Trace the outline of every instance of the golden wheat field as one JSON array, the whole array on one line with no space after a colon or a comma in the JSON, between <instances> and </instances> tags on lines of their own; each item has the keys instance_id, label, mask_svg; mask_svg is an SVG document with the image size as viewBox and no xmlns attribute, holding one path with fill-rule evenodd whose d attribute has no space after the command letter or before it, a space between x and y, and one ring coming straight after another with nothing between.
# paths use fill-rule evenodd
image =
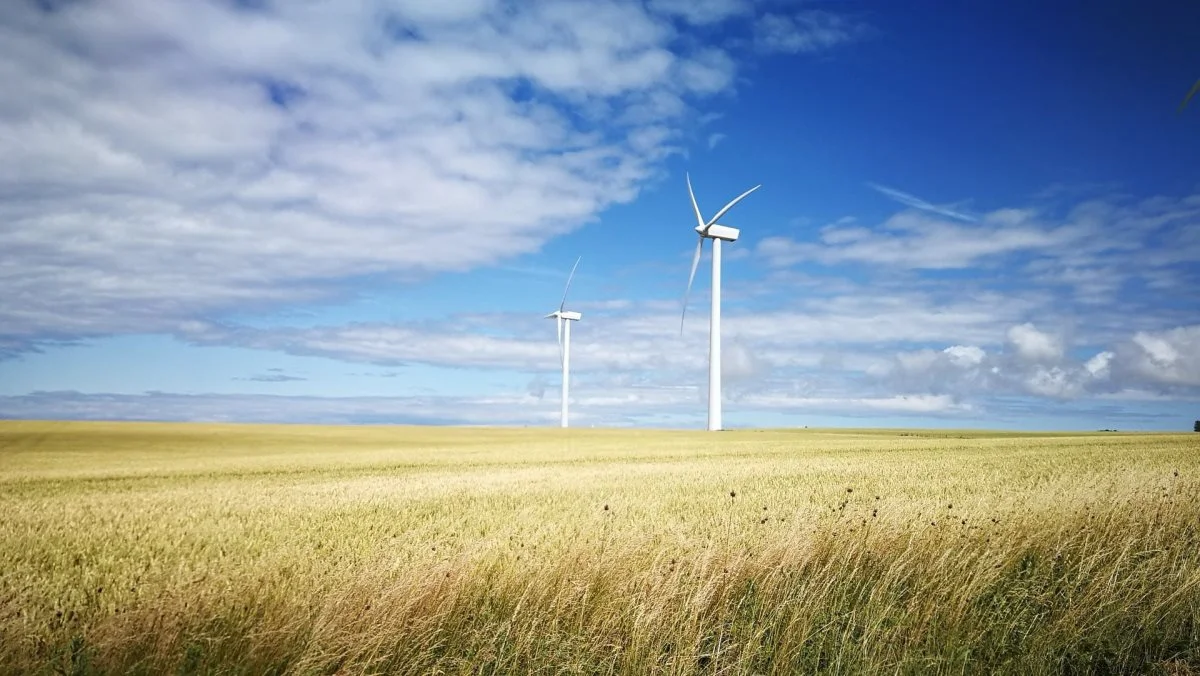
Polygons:
<instances>
[{"instance_id":1,"label":"golden wheat field","mask_svg":"<svg viewBox=\"0 0 1200 676\"><path fill-rule=\"evenodd\" d=\"M835 430L700 432L0 422L0 673L484 674L1135 673L1200 673L1200 435L1058 434Z\"/></svg>"}]
</instances>

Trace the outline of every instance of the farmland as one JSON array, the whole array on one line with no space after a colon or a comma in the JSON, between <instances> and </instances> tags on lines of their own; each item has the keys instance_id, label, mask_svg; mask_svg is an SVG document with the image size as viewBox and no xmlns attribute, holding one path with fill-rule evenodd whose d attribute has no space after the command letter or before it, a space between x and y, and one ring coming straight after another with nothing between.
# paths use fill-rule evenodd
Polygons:
<instances>
[{"instance_id":1,"label":"farmland","mask_svg":"<svg viewBox=\"0 0 1200 676\"><path fill-rule=\"evenodd\" d=\"M1200 434L1054 434L862 430L778 430L725 432L0 422L0 672L151 673L763 673L1196 673L1200 662Z\"/></svg>"}]
</instances>

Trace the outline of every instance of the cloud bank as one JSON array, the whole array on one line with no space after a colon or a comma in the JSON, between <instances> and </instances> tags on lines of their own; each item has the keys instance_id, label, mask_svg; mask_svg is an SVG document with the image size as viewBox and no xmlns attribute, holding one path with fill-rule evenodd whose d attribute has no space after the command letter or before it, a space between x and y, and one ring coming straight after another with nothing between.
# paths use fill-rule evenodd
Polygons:
<instances>
[{"instance_id":1,"label":"cloud bank","mask_svg":"<svg viewBox=\"0 0 1200 676\"><path fill-rule=\"evenodd\" d=\"M0 11L0 157L0 328L0 358L60 339L125 333L170 331L186 320L344 296L347 281L372 275L403 282L495 263L527 252L592 220L605 208L634 199L695 126L695 105L732 86L736 65L731 49L688 38L691 27L723 24L734 34L754 30L753 4L735 1L550 0L518 4L489 0L349 0L337 3L119 0L112 2L16 2Z\"/></svg>"}]
</instances>

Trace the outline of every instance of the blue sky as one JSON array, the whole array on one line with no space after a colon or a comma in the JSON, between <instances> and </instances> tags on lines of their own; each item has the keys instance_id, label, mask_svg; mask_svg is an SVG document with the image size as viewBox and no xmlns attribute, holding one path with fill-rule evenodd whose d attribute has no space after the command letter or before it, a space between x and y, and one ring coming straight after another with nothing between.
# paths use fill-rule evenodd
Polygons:
<instances>
[{"instance_id":1,"label":"blue sky","mask_svg":"<svg viewBox=\"0 0 1200 676\"><path fill-rule=\"evenodd\" d=\"M694 242L685 172L706 214L752 185L764 185L722 220L743 234L724 250L725 426L851 425L1071 429L1188 429L1200 410L1200 112L1175 108L1200 73L1196 3L1121 3L646 0L248 2L124 0L110 3L16 2L0 10L0 273L0 417L551 425L558 416L558 354L551 312L576 256L583 257L567 306L585 315L572 334L573 425L701 427L705 416L708 267L702 266L682 337L679 311Z\"/></svg>"}]
</instances>

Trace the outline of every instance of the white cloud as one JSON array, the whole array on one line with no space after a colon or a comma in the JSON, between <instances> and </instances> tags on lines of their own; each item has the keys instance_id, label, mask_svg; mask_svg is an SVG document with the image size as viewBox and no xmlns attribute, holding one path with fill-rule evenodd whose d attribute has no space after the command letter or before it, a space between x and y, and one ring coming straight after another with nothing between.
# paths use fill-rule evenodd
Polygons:
<instances>
[{"instance_id":1,"label":"white cloud","mask_svg":"<svg viewBox=\"0 0 1200 676\"><path fill-rule=\"evenodd\" d=\"M1040 331L1030 322L1009 328L1007 336L1010 344L1015 350L1017 356L1022 360L1033 363L1056 363L1062 359L1064 352L1063 342L1060 337Z\"/></svg>"},{"instance_id":2,"label":"white cloud","mask_svg":"<svg viewBox=\"0 0 1200 676\"><path fill-rule=\"evenodd\" d=\"M1005 334L1008 352L989 353L976 346L955 346L942 351L922 350L897 353L889 366L871 370L871 375L892 386L914 392L953 393L961 398L1030 394L1039 397L1070 399L1085 397L1125 397L1137 392L1167 395L1181 395L1200 385L1200 358L1192 355L1200 355L1200 326L1186 326L1158 332L1138 332L1083 361L1070 358L1062 337L1042 332L1030 323L1011 326Z\"/></svg>"},{"instance_id":3,"label":"white cloud","mask_svg":"<svg viewBox=\"0 0 1200 676\"><path fill-rule=\"evenodd\" d=\"M761 374L763 370L762 360L756 355L753 349L739 341L724 340L722 347L722 375L723 381L733 384L739 381L751 379Z\"/></svg>"},{"instance_id":4,"label":"white cloud","mask_svg":"<svg viewBox=\"0 0 1200 676\"><path fill-rule=\"evenodd\" d=\"M792 380L818 374L829 383L851 383L860 376L885 384L891 392L953 396L958 401L972 397L1019 394L1064 398L1131 389L1160 389L1194 384L1198 378L1195 360L1186 357L1196 330L1186 327L1167 332L1130 334L1084 361L1070 359L1064 338L1017 319L1044 306L1002 297L964 297L950 303L917 294L809 298L800 309L754 313L726 312L723 363L727 390L733 397L772 392ZM183 323L175 335L196 345L228 345L386 365L417 363L441 367L508 370L543 376L544 381L554 383L559 363L552 329L535 317L511 314L453 316L434 322L253 329L200 322ZM583 322L573 328L572 371L606 387L704 385L707 367L707 332L693 324L680 337L676 316L655 301L606 303L604 322ZM578 307L590 317L595 312L585 300ZM863 392L853 389L838 395L852 399ZM939 343L947 347L902 349Z\"/></svg>"},{"instance_id":5,"label":"white cloud","mask_svg":"<svg viewBox=\"0 0 1200 676\"><path fill-rule=\"evenodd\" d=\"M898 395L887 397L803 397L767 394L747 396L738 401L741 405L767 410L807 410L828 412L835 411L846 415L907 414L941 414L966 412L972 410L971 405L957 402L949 395L930 395L926 394Z\"/></svg>"},{"instance_id":6,"label":"white cloud","mask_svg":"<svg viewBox=\"0 0 1200 676\"><path fill-rule=\"evenodd\" d=\"M1148 385L1172 387L1200 387L1200 325L1192 325L1159 332L1139 331L1126 343L1117 347L1113 368L1122 378Z\"/></svg>"},{"instance_id":7,"label":"white cloud","mask_svg":"<svg viewBox=\"0 0 1200 676\"><path fill-rule=\"evenodd\" d=\"M987 362L986 352L981 347L957 345L942 350L924 349L894 353L891 363L878 364L868 374L886 385L888 389L917 393L925 393L968 398L992 390L994 377Z\"/></svg>"},{"instance_id":8,"label":"white cloud","mask_svg":"<svg viewBox=\"0 0 1200 676\"><path fill-rule=\"evenodd\" d=\"M1084 234L1072 228L1048 229L1035 223L1032 214L1004 210L984 215L978 223L966 224L944 220L914 211L902 212L891 217L873 231L853 224L828 226L822 230L822 244L802 243L786 237L771 237L761 240L756 250L774 266L789 265L802 260L811 260L829 264L852 262L887 265L911 269L945 269L968 268L984 258L1017 252L1053 249L1078 239Z\"/></svg>"},{"instance_id":9,"label":"white cloud","mask_svg":"<svg viewBox=\"0 0 1200 676\"><path fill-rule=\"evenodd\" d=\"M1064 354L1058 363L1031 362L1012 352L959 343L943 348L897 352L888 364L879 362L871 345L830 350L804 340L789 344L786 335L750 337L740 332L725 343L726 411L730 420L749 420L764 415L831 415L868 418L880 415L946 416L988 422L1005 410L1023 415L1066 407L1108 420L1143 420L1167 414L1138 412L1136 403L1194 401L1200 373L1187 350L1200 334L1200 325L1132 337L1079 363ZM321 354L351 361L393 363L407 355L434 365L515 370L530 374L524 387L481 396L350 397L338 398L148 393L141 396L44 393L0 398L0 417L49 417L346 422L440 422L482 424L548 424L556 420L558 405L558 365L552 332L504 338L469 336L490 320L486 317L455 318L469 329L457 335L438 328L363 326L288 330L234 330L192 326L192 334L203 344L238 345L303 354ZM604 333L621 348L591 340L577 341L579 358L573 360L572 417L580 425L687 425L702 415L706 376L706 337L699 332L680 341L640 339L628 332L639 323L625 317L621 334ZM1169 341L1178 356L1168 365L1142 349L1147 337ZM1000 329L989 345L1004 345L1008 333ZM1092 401L1091 408L1080 408L1071 401Z\"/></svg>"},{"instance_id":10,"label":"white cloud","mask_svg":"<svg viewBox=\"0 0 1200 676\"><path fill-rule=\"evenodd\" d=\"M1118 265L1108 264L1065 262L1056 258L1045 258L1031 262L1026 266L1032 281L1049 286L1062 286L1071 289L1076 300L1093 305L1103 305L1111 301L1124 283L1129 271ZM1161 276L1163 272L1148 272L1153 276Z\"/></svg>"},{"instance_id":11,"label":"white cloud","mask_svg":"<svg viewBox=\"0 0 1200 676\"><path fill-rule=\"evenodd\" d=\"M948 356L952 364L959 367L968 367L977 366L983 362L986 356L986 352L982 348L975 346L968 346L956 345L944 349L942 352Z\"/></svg>"},{"instance_id":12,"label":"white cloud","mask_svg":"<svg viewBox=\"0 0 1200 676\"><path fill-rule=\"evenodd\" d=\"M866 25L846 16L822 10L804 10L791 15L768 13L760 16L755 25L755 43L759 50L769 53L774 52L789 53L816 52L861 39L870 32Z\"/></svg>"},{"instance_id":13,"label":"white cloud","mask_svg":"<svg viewBox=\"0 0 1200 676\"><path fill-rule=\"evenodd\" d=\"M344 278L371 274L403 282L495 263L539 249L546 241L589 222L608 206L630 201L680 146L699 102L730 87L736 73L732 45L685 34L689 26L751 21L754 7L748 0L556 0L517 4L480 0L431 3L414 0L356 0L340 3L168 3L124 0L102 3L16 3L0 15L0 157L0 313L0 355L11 356L57 339L167 331L186 320L342 297ZM829 13L802 13L788 25L813 33L811 46L841 42L828 36L855 26Z\"/></svg>"},{"instance_id":14,"label":"white cloud","mask_svg":"<svg viewBox=\"0 0 1200 676\"><path fill-rule=\"evenodd\" d=\"M1059 366L1049 367L1038 365L1025 379L1025 386L1030 393L1046 397L1060 397L1065 398L1077 396L1080 392L1080 386L1072 377L1072 373Z\"/></svg>"},{"instance_id":15,"label":"white cloud","mask_svg":"<svg viewBox=\"0 0 1200 676\"><path fill-rule=\"evenodd\" d=\"M37 392L17 397L0 397L0 417L100 420L169 420L195 422L296 422L327 424L368 424L375 423L418 424L547 425L557 420L559 412L557 402L519 393L478 397L421 396L405 397L315 397L255 395L187 394L151 392L138 395L88 394L76 392Z\"/></svg>"},{"instance_id":16,"label":"white cloud","mask_svg":"<svg viewBox=\"0 0 1200 676\"><path fill-rule=\"evenodd\" d=\"M1107 377L1110 371L1110 365L1115 353L1109 351L1102 351L1091 358L1084 364L1084 368L1093 378L1102 379Z\"/></svg>"},{"instance_id":17,"label":"white cloud","mask_svg":"<svg viewBox=\"0 0 1200 676\"><path fill-rule=\"evenodd\" d=\"M707 142L709 150L715 149L716 146L726 138L727 138L726 134L720 133L712 133L708 138Z\"/></svg>"},{"instance_id":18,"label":"white cloud","mask_svg":"<svg viewBox=\"0 0 1200 676\"><path fill-rule=\"evenodd\" d=\"M649 7L656 12L679 17L692 24L703 25L718 23L732 17L750 13L753 9L753 0L649 0Z\"/></svg>"},{"instance_id":19,"label":"white cloud","mask_svg":"<svg viewBox=\"0 0 1200 676\"><path fill-rule=\"evenodd\" d=\"M827 265L860 264L895 270L973 270L1003 264L1018 267L1029 281L1044 290L1069 292L1072 300L1095 306L1112 302L1122 290L1139 285L1166 290L1197 283L1196 264L1200 262L1200 236L1188 234L1200 231L1200 195L1129 202L1127 198L1096 199L1072 205L1048 204L998 208L978 215L971 223L942 217L947 209L880 185L887 195L916 209L897 213L870 228L849 217L821 228L818 242L779 236L762 238L754 250L771 266L782 267L811 262Z\"/></svg>"},{"instance_id":20,"label":"white cloud","mask_svg":"<svg viewBox=\"0 0 1200 676\"><path fill-rule=\"evenodd\" d=\"M985 295L966 295L947 301L922 293L877 294L856 292L828 297L811 296L799 307L753 312L726 309L723 359L732 378L751 379L771 370L786 367L815 367L836 357L839 369L864 370L872 361L867 356L886 344L974 341L987 342L1035 306L1028 300ZM499 313L483 315L455 315L439 320L399 324L377 323L262 329L198 321L181 322L174 332L181 340L201 345L230 345L383 364L416 362L441 366L537 371L558 368L553 326L536 315ZM585 313L585 320L572 327L572 366L575 371L649 372L666 382L678 381L681 372L703 377L707 362L707 324L702 299L680 335L677 302L615 300L597 302L582 300L572 306ZM980 348L960 345L945 350L948 359L971 361ZM606 313L601 323L586 319L598 312Z\"/></svg>"},{"instance_id":21,"label":"white cloud","mask_svg":"<svg viewBox=\"0 0 1200 676\"><path fill-rule=\"evenodd\" d=\"M1150 361L1157 365L1164 367L1173 366L1180 356L1178 351L1172 343L1163 337L1142 332L1138 332L1133 338L1133 343L1139 347Z\"/></svg>"},{"instance_id":22,"label":"white cloud","mask_svg":"<svg viewBox=\"0 0 1200 676\"><path fill-rule=\"evenodd\" d=\"M688 49L669 22L636 3L619 0L560 0L507 6L488 1L441 3L410 2L274 3L254 8L222 3L165 4L143 0L105 3L67 3L45 12L37 3L17 3L0 15L0 76L6 84L0 112L0 247L0 325L19 351L56 336L163 331L189 317L336 296L338 278L383 273L403 280L488 264L537 249L546 240L586 223L609 204L629 201L675 147L691 102L730 86L734 61L716 45Z\"/></svg>"},{"instance_id":23,"label":"white cloud","mask_svg":"<svg viewBox=\"0 0 1200 676\"><path fill-rule=\"evenodd\" d=\"M343 360L388 365L398 365L412 362L447 367L509 369L529 371L557 368L558 354L552 327L541 326L543 337L494 336L471 330L469 325L422 328L382 324L358 324L306 328L254 329L191 321L182 324L177 334L180 338L198 345L231 345L303 355L328 356ZM573 340L572 360L578 362L581 347Z\"/></svg>"},{"instance_id":24,"label":"white cloud","mask_svg":"<svg viewBox=\"0 0 1200 676\"><path fill-rule=\"evenodd\" d=\"M833 224L827 225L821 229L821 241L828 245L840 245L868 239L873 232L868 228L857 226L853 218L843 218Z\"/></svg>"}]
</instances>

